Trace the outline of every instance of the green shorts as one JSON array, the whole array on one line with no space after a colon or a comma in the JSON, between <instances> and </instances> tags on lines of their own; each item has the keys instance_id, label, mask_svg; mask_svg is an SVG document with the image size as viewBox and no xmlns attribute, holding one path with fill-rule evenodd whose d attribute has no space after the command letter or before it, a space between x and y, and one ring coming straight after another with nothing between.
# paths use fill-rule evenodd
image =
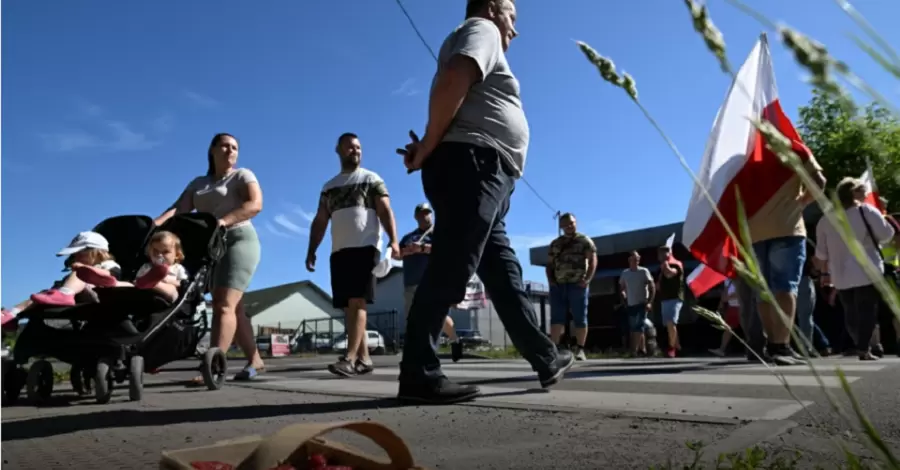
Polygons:
<instances>
[{"instance_id":1,"label":"green shorts","mask_svg":"<svg viewBox=\"0 0 900 470\"><path fill-rule=\"evenodd\" d=\"M226 251L223 257L219 260L214 269L210 285L210 290L221 288L228 288L245 292L249 286L260 260L261 250L258 236L254 226L249 224L229 229L226 233Z\"/></svg>"}]
</instances>

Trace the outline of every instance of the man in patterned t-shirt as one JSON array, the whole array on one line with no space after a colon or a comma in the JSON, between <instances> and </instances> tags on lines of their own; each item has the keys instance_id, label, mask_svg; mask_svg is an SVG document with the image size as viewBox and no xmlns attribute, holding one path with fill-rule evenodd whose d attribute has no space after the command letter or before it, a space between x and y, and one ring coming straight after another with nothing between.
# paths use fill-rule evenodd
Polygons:
<instances>
[{"instance_id":1,"label":"man in patterned t-shirt","mask_svg":"<svg viewBox=\"0 0 900 470\"><path fill-rule=\"evenodd\" d=\"M559 224L564 234L553 241L550 246L548 263L546 270L550 286L551 322L551 339L558 345L567 320L567 314L571 309L577 344L575 354L576 360L585 360L584 348L588 331L588 297L589 285L594 276L597 267L596 246L590 238L576 231L576 220L573 214L567 213L560 216Z\"/></svg>"},{"instance_id":2,"label":"man in patterned t-shirt","mask_svg":"<svg viewBox=\"0 0 900 470\"><path fill-rule=\"evenodd\" d=\"M343 309L346 315L345 324L348 339L346 355L329 367L329 372L346 377L370 373L373 369L367 345L367 304L373 303L376 280L373 271L380 259L382 226L388 233L392 257L399 259L400 254L394 217L384 181L375 173L360 167L362 150L356 134L346 133L339 137L336 149L341 161L341 172L325 184L322 191L316 216L312 222L306 266L310 272L314 271L316 259L315 252L324 237L330 220L332 224L332 253L330 259L331 284L334 307Z\"/></svg>"}]
</instances>

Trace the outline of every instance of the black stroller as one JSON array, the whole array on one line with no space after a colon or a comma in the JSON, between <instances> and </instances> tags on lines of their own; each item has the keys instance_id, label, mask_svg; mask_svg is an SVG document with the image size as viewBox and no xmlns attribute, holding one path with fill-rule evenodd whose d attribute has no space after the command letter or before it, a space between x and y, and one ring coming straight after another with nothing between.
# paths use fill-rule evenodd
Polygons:
<instances>
[{"instance_id":1,"label":"black stroller","mask_svg":"<svg viewBox=\"0 0 900 470\"><path fill-rule=\"evenodd\" d=\"M145 245L156 230L169 230L181 239L185 259L182 263L191 277L181 284L179 299L171 303L151 291L128 287L102 288L94 289L100 302L64 307L34 306L21 313L18 318L27 318L28 322L18 337L9 362L4 361L3 389L6 400L15 402L24 386L29 400L40 402L50 398L54 383L53 366L46 358L53 358L71 365L70 379L75 390L82 394L92 383L97 403L110 402L114 383L129 382L129 400L136 401L142 398L144 372L154 370L173 361L196 356L198 342L210 330L206 313L197 311L207 290L207 281L217 260L225 253L224 231L211 214L193 213L175 216L157 229L147 216L121 216L107 219L94 229L108 240L111 252L121 267L123 280L133 280L140 266L146 262ZM227 364L225 353L216 348L209 348L202 357L202 375L209 390L218 390L224 383ZM23 367L33 357L39 358L27 370Z\"/></svg>"}]
</instances>

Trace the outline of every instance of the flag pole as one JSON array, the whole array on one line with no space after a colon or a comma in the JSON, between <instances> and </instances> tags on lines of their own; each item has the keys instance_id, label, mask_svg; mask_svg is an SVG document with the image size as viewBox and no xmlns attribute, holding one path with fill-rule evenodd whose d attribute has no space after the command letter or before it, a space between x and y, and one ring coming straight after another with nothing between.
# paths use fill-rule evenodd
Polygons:
<instances>
[{"instance_id":1,"label":"flag pole","mask_svg":"<svg viewBox=\"0 0 900 470\"><path fill-rule=\"evenodd\" d=\"M764 44L768 45L767 34L764 30L760 35L759 40Z\"/></svg>"}]
</instances>

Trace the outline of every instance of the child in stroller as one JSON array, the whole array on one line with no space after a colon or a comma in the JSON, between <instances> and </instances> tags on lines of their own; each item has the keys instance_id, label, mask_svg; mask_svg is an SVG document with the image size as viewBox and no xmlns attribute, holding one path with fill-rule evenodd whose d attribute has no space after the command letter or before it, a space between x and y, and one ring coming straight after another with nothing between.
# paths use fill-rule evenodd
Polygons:
<instances>
[{"instance_id":1,"label":"child in stroller","mask_svg":"<svg viewBox=\"0 0 900 470\"><path fill-rule=\"evenodd\" d=\"M146 253L148 258L155 261L146 263L139 269L134 284L120 281L116 275L100 266L81 264L73 267L80 279L88 283L101 287L133 287L152 290L170 302L175 301L179 295L179 289L182 281L189 279L187 271L180 263L185 259L180 238L172 232L166 231L159 231L154 233L147 245Z\"/></svg>"},{"instance_id":2,"label":"child in stroller","mask_svg":"<svg viewBox=\"0 0 900 470\"><path fill-rule=\"evenodd\" d=\"M82 303L96 301L96 296L93 291L94 286L80 279L75 272L75 266L90 266L107 271L111 277L118 278L121 273L121 268L109 251L109 243L104 236L97 232L89 231L79 233L68 246L60 251L57 256L67 256L64 266L64 271L72 271L63 279L54 283L53 287L32 295L29 300L23 301L8 311L3 311L3 324L5 325L21 312L34 304L52 306L72 306L78 303Z\"/></svg>"}]
</instances>

